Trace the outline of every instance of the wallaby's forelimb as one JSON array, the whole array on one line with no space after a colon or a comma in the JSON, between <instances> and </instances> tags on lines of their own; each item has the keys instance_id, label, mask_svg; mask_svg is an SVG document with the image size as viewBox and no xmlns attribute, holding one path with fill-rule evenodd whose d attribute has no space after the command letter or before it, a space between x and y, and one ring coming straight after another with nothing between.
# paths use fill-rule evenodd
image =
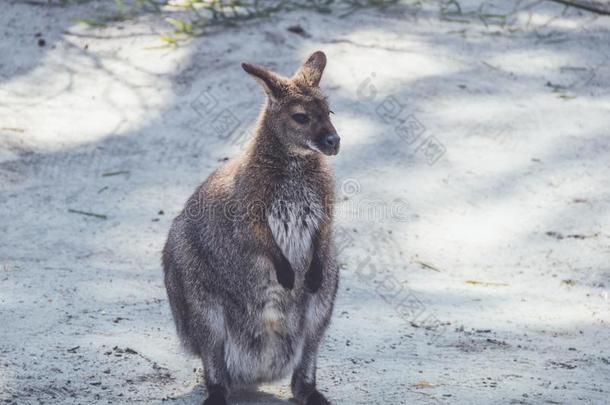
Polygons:
<instances>
[{"instance_id":1,"label":"wallaby's forelimb","mask_svg":"<svg viewBox=\"0 0 610 405\"><path fill-rule=\"evenodd\" d=\"M291 264L284 254L275 240L267 222L267 214L261 210L255 210L253 217L257 220L252 227L257 238L257 242L263 247L263 253L267 255L273 264L275 270L278 283L288 290L293 289L295 280L295 274Z\"/></svg>"},{"instance_id":2,"label":"wallaby's forelimb","mask_svg":"<svg viewBox=\"0 0 610 405\"><path fill-rule=\"evenodd\" d=\"M305 275L305 284L307 291L311 293L315 293L320 287L322 283L323 279L323 263L321 259L320 242L319 230L314 236L312 241L313 253L311 262L308 270Z\"/></svg>"},{"instance_id":3,"label":"wallaby's forelimb","mask_svg":"<svg viewBox=\"0 0 610 405\"><path fill-rule=\"evenodd\" d=\"M276 273L277 281L285 288L291 290L294 286L295 274L289 261L285 256L277 244L271 248L270 254Z\"/></svg>"}]
</instances>

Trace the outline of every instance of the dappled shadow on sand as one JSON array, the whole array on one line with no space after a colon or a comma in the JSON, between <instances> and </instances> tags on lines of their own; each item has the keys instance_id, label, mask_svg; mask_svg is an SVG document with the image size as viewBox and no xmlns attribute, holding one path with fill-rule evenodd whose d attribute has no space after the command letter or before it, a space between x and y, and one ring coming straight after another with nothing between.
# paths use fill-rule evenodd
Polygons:
<instances>
[{"instance_id":1,"label":"dappled shadow on sand","mask_svg":"<svg viewBox=\"0 0 610 405\"><path fill-rule=\"evenodd\" d=\"M597 69L594 76L568 78L562 92L594 110L600 85L608 82L601 64L606 56L568 43L591 43L599 34L565 24L538 33L526 28L511 34L492 34L474 19L467 24L442 25L431 12L420 12L406 35L404 21L391 14L354 15L344 21L320 15L290 15L284 20L251 24L191 41L175 52L152 53L146 69L110 52L103 54L68 48L58 73L70 79L34 101L17 86L36 70L45 73L45 54L59 41L82 40L80 35L55 35L44 49L32 48L29 68L2 71L8 93L22 104L9 106L24 127L34 118L25 112L60 107L74 95L80 103L96 96L96 107L113 122L108 129L62 147L35 149L11 139L12 157L1 160L0 231L7 236L1 246L2 323L11 325L0 348L9 365L0 382L23 401L58 398L91 403L109 398L119 402L167 403L161 397L185 404L202 403L204 392L191 371L198 361L184 357L177 345L161 279L159 252L170 223L196 185L227 158L239 152L241 130L250 127L264 96L239 67L240 61L260 62L288 75L312 50L322 47L330 57L325 84L341 135L344 150L333 162L340 182L348 177L359 182L358 193L345 198L409 199L412 210L408 222L380 221L346 215L337 224L355 234L342 258L345 268L334 322L320 360L320 383L340 403L394 403L422 398L420 380L435 379L440 387L429 401L448 399L476 404L482 380L492 375L499 385L487 397L505 403L528 391L545 391L536 399L555 400L537 374L563 367L577 374L553 375L569 386L565 399L583 394L571 382L604 364L582 344L556 343L551 334L602 336L597 318L570 312L559 318L552 309L572 299L581 313L586 305L569 295L543 302L540 298L577 290L578 297L603 291L597 285L610 282L598 248L607 241L603 237L557 242L543 233L580 215L583 205L608 199L595 167L606 168L609 154L604 128L587 117L574 126L575 114L562 118L566 108L549 98L562 75L536 66L513 70L494 66L539 50L547 60L575 67L592 58L585 69ZM429 166L424 155L395 133L395 125L379 114L379 107L389 95L400 101L447 149L437 164ZM401 317L383 284L391 274L409 287L428 312L446 323L446 332L434 342L415 319ZM50 122L59 139L77 133L89 134L88 114L57 109L58 122ZM526 288L547 282L554 273L566 278L590 275L573 288L562 284L560 292ZM244 392L233 399L240 404L292 404L266 392ZM354 273L366 255L374 255L379 273L367 284ZM239 121L237 131L217 133L215 122L221 112L230 111ZM378 243L366 236L374 226L393 233L396 243ZM93 94L78 85L83 74L105 84L104 90ZM126 41L126 33L113 39L94 29L87 37L93 50L98 41ZM306 40L284 31L289 24L302 23L313 37ZM464 285L464 279L510 282L511 288ZM376 98L364 97L357 90L373 72ZM517 366L506 376L495 374L487 359ZM434 262L441 272L418 267L416 253ZM174 58L171 69L155 71L155 58ZM510 222L535 211L528 223L513 228ZM560 346L549 358L538 358L531 353ZM21 368L27 356L44 356L28 369ZM541 136L547 126L556 125L559 136ZM577 186L577 180L588 183L573 196L567 190ZM510 220L493 225L498 210ZM591 396L600 383L597 379L584 394ZM553 7L540 10L540 15L562 12ZM553 202L577 199L586 202L558 205ZM586 261L577 261L581 250L589 253ZM595 220L573 225L595 227ZM498 322L523 320L525 326ZM71 21L58 15L65 30ZM548 265L529 256L550 258ZM72 396L56 387L69 386ZM530 100L541 100L537 109Z\"/></svg>"}]
</instances>

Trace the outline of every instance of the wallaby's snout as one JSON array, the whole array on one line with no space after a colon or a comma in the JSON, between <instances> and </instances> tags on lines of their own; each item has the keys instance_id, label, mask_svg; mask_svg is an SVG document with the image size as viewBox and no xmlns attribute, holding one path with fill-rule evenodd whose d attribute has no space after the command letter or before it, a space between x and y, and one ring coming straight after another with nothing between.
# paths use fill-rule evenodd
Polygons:
<instances>
[{"instance_id":1,"label":"wallaby's snout","mask_svg":"<svg viewBox=\"0 0 610 405\"><path fill-rule=\"evenodd\" d=\"M336 132L332 132L328 134L323 136L322 135L322 139L314 147L323 153L328 156L338 154L340 146L340 138Z\"/></svg>"},{"instance_id":2,"label":"wallaby's snout","mask_svg":"<svg viewBox=\"0 0 610 405\"><path fill-rule=\"evenodd\" d=\"M326 65L326 57L323 52L319 51L313 53L291 78L287 78L262 67L245 63L241 65L245 71L255 77L267 93L269 101L268 105L270 113L267 117L270 127L278 129L277 141L288 149L297 152L320 152L327 156L336 155L339 151L340 139L330 119L331 112L326 98L323 94L319 86L322 75Z\"/></svg>"}]
</instances>

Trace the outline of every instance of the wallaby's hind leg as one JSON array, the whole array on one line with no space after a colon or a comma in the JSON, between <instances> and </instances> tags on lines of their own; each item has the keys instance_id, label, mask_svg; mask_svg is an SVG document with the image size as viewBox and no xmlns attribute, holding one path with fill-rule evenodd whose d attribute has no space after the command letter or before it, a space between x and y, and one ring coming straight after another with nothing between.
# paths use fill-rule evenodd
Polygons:
<instances>
[{"instance_id":1,"label":"wallaby's hind leg","mask_svg":"<svg viewBox=\"0 0 610 405\"><path fill-rule=\"evenodd\" d=\"M193 339L198 346L198 352L203 362L204 379L208 395L203 405L227 405L226 398L230 383L225 361L224 350L224 343L226 339L224 328L224 319L222 309L210 302L206 302L205 305L195 305L199 308L207 308L197 315L197 320L193 326L194 334Z\"/></svg>"},{"instance_id":2,"label":"wallaby's hind leg","mask_svg":"<svg viewBox=\"0 0 610 405\"><path fill-rule=\"evenodd\" d=\"M318 352L319 341L321 336L307 338L301 360L294 371L291 382L291 389L294 397L297 401L299 405L330 405L330 402L316 389L316 367Z\"/></svg>"},{"instance_id":3,"label":"wallaby's hind leg","mask_svg":"<svg viewBox=\"0 0 610 405\"><path fill-rule=\"evenodd\" d=\"M207 386L208 395L207 399L203 403L203 405L227 405L226 398L225 400L226 392L221 387L217 386Z\"/></svg>"},{"instance_id":4,"label":"wallaby's hind leg","mask_svg":"<svg viewBox=\"0 0 610 405\"><path fill-rule=\"evenodd\" d=\"M203 363L204 376L207 392L207 397L202 405L227 405L226 398L228 386L228 376L226 370L224 359L224 353L222 343L217 343L212 346L200 347L201 355Z\"/></svg>"}]
</instances>

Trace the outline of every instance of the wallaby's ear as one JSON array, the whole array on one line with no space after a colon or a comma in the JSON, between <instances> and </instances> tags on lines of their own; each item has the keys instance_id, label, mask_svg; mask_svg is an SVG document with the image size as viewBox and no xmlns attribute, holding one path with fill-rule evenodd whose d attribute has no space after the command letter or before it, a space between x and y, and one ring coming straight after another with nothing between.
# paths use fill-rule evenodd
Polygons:
<instances>
[{"instance_id":1,"label":"wallaby's ear","mask_svg":"<svg viewBox=\"0 0 610 405\"><path fill-rule=\"evenodd\" d=\"M285 93L286 85L283 78L276 74L262 67L246 63L242 63L242 67L246 72L255 77L255 78L263 87L265 91L272 100L277 101Z\"/></svg>"},{"instance_id":2,"label":"wallaby's ear","mask_svg":"<svg viewBox=\"0 0 610 405\"><path fill-rule=\"evenodd\" d=\"M326 58L325 54L321 51L316 51L311 55L305 63L304 63L293 77L293 80L302 81L309 85L314 87L318 87L326 64Z\"/></svg>"}]
</instances>

